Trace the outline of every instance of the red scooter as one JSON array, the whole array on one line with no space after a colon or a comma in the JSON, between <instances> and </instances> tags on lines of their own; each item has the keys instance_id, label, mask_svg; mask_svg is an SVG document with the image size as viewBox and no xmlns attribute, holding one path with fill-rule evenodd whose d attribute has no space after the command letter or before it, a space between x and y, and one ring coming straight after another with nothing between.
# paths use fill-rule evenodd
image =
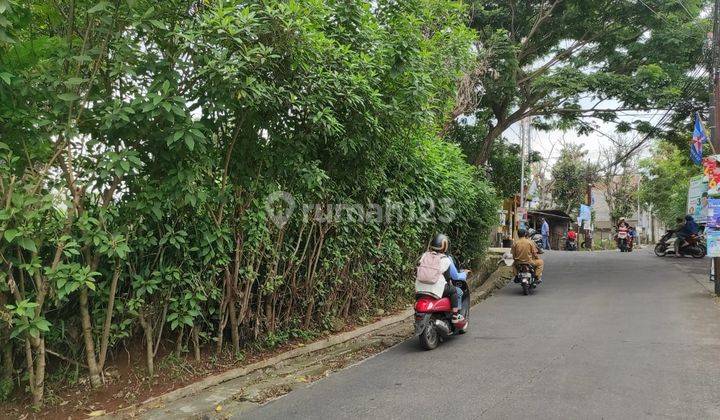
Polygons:
<instances>
[{"instance_id":1,"label":"red scooter","mask_svg":"<svg viewBox=\"0 0 720 420\"><path fill-rule=\"evenodd\" d=\"M438 299L433 296L418 294L415 306L415 336L419 337L420 345L427 350L431 350L437 347L440 342L453 335L465 334L468 328L468 321L470 309L470 293L466 281L453 281L453 285L461 288L463 293L462 300L462 307L460 313L465 318L461 323L452 324L452 308L449 298L442 298Z\"/></svg>"}]
</instances>

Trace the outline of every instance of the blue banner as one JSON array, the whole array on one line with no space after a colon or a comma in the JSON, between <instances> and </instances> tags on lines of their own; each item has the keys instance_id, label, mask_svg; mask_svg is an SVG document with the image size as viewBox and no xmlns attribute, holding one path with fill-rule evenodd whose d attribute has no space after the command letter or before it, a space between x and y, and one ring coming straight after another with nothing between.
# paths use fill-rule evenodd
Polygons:
<instances>
[{"instance_id":1,"label":"blue banner","mask_svg":"<svg viewBox=\"0 0 720 420\"><path fill-rule=\"evenodd\" d=\"M702 161L703 146L708 140L701 123L700 118L698 112L695 115L695 124L692 141L691 140L690 151L691 158L694 163L700 165Z\"/></svg>"}]
</instances>

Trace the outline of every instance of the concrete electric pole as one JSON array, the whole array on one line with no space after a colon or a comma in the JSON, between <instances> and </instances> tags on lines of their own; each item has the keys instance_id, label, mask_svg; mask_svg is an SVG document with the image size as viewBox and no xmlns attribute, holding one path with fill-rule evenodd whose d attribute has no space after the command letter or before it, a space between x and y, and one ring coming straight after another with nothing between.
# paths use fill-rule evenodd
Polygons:
<instances>
[{"instance_id":1,"label":"concrete electric pole","mask_svg":"<svg viewBox=\"0 0 720 420\"><path fill-rule=\"evenodd\" d=\"M720 150L720 56L720 0L715 0L713 33L712 44L712 61L713 95L713 102L712 106L714 130L712 132L712 137L711 141L715 150ZM720 279L717 273L720 273L720 258L712 257L712 274L714 281L714 287L716 295L720 297Z\"/></svg>"}]
</instances>

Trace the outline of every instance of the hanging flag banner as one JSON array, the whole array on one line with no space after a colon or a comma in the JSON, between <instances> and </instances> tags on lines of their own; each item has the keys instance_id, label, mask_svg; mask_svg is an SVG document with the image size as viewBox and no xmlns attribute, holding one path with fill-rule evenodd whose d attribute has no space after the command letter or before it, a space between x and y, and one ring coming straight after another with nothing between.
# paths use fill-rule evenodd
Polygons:
<instances>
[{"instance_id":1,"label":"hanging flag banner","mask_svg":"<svg viewBox=\"0 0 720 420\"><path fill-rule=\"evenodd\" d=\"M688 190L686 214L692 215L697 223L705 224L708 217L708 180L703 175L691 178Z\"/></svg>"},{"instance_id":2,"label":"hanging flag banner","mask_svg":"<svg viewBox=\"0 0 720 420\"><path fill-rule=\"evenodd\" d=\"M590 222L591 220L591 207L587 205L583 204L580 205L579 215L579 219L581 219L584 221Z\"/></svg>"},{"instance_id":3,"label":"hanging flag banner","mask_svg":"<svg viewBox=\"0 0 720 420\"><path fill-rule=\"evenodd\" d=\"M703 127L698 113L696 111L695 118L695 125L692 139L690 147L690 152L691 158L695 164L700 165L703 159L703 146L708 140Z\"/></svg>"}]
</instances>

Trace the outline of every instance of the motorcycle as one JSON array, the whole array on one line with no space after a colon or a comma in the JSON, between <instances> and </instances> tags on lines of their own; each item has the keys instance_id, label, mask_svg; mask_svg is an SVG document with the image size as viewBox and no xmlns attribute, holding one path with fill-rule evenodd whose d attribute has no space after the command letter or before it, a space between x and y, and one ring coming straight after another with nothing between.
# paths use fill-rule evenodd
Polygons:
<instances>
[{"instance_id":1,"label":"motorcycle","mask_svg":"<svg viewBox=\"0 0 720 420\"><path fill-rule=\"evenodd\" d=\"M616 235L617 246L621 252L628 252L628 245L629 241L628 236L628 232L626 231L618 231Z\"/></svg>"},{"instance_id":2,"label":"motorcycle","mask_svg":"<svg viewBox=\"0 0 720 420\"><path fill-rule=\"evenodd\" d=\"M454 324L452 322L452 306L449 298L445 297L439 299L430 295L418 294L415 306L415 336L419 338L420 343L423 348L427 350L431 350L437 347L440 342L453 335L460 335L467 332L470 309L470 292L466 281L451 281L455 287L460 287L463 293L460 314L464 317L464 321Z\"/></svg>"},{"instance_id":3,"label":"motorcycle","mask_svg":"<svg viewBox=\"0 0 720 420\"><path fill-rule=\"evenodd\" d=\"M577 251L578 247L576 239L569 239L565 236L565 250L568 251Z\"/></svg>"},{"instance_id":4,"label":"motorcycle","mask_svg":"<svg viewBox=\"0 0 720 420\"><path fill-rule=\"evenodd\" d=\"M539 285L538 280L535 273L535 269L533 265L529 264L517 264L516 262L517 266L517 273L514 278L513 282L522 286L523 295L527 295L532 294L532 291Z\"/></svg>"},{"instance_id":5,"label":"motorcycle","mask_svg":"<svg viewBox=\"0 0 720 420\"><path fill-rule=\"evenodd\" d=\"M705 239L702 235L691 235L685 239L685 244L682 245L679 250L681 256L691 256L694 258L702 258L706 255L707 251ZM672 238L675 233L673 230L668 230L661 238L659 242L655 245L654 251L657 256L662 257L675 254Z\"/></svg>"}]
</instances>

